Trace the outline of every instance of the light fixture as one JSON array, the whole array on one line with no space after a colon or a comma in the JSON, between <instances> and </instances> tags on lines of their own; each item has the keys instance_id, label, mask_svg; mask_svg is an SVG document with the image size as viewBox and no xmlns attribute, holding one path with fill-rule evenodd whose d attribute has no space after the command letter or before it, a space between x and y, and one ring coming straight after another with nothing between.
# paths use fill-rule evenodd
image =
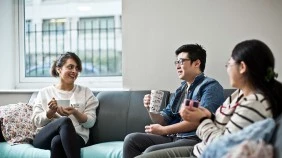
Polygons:
<instances>
[{"instance_id":1,"label":"light fixture","mask_svg":"<svg viewBox=\"0 0 282 158\"><path fill-rule=\"evenodd\" d=\"M66 21L66 19L51 19L50 22L53 23L65 23Z\"/></svg>"},{"instance_id":2,"label":"light fixture","mask_svg":"<svg viewBox=\"0 0 282 158\"><path fill-rule=\"evenodd\" d=\"M88 6L78 6L77 9L78 10L83 12L90 11L92 8Z\"/></svg>"}]
</instances>

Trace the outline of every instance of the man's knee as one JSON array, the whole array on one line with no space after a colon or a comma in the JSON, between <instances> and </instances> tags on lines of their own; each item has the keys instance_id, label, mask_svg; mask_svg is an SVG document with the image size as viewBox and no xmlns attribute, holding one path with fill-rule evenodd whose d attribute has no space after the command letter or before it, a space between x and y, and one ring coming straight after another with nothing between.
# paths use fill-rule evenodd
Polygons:
<instances>
[{"instance_id":1,"label":"man's knee","mask_svg":"<svg viewBox=\"0 0 282 158\"><path fill-rule=\"evenodd\" d=\"M132 143L133 142L135 142L138 138L140 134L141 133L131 133L127 135L124 140L124 145L128 145Z\"/></svg>"}]
</instances>

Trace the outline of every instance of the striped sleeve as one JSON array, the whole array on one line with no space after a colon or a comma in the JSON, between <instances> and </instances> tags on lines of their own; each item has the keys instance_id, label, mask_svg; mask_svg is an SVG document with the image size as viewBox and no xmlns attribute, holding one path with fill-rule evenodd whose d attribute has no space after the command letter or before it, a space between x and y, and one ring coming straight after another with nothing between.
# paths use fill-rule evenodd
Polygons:
<instances>
[{"instance_id":1,"label":"striped sleeve","mask_svg":"<svg viewBox=\"0 0 282 158\"><path fill-rule=\"evenodd\" d=\"M236 101L238 97L234 97L232 96L227 99L223 106L217 109L215 121L213 121L210 119L205 119L198 127L196 133L201 140L202 138L202 142L198 143L194 147L193 153L198 157L200 156L205 147L215 139L223 135L228 135L226 134L234 133L253 123L264 119L270 117L272 117L272 113L270 109L270 105L268 101L264 97L263 95L259 94L253 94L238 100L241 100L238 102ZM236 93L234 92L232 95Z\"/></svg>"},{"instance_id":2,"label":"striped sleeve","mask_svg":"<svg viewBox=\"0 0 282 158\"><path fill-rule=\"evenodd\" d=\"M272 115L271 111L269 107L269 103L264 99L262 95L260 95L254 94L254 95L243 99L232 115L217 114L217 119L213 122L212 120L208 119L204 120L198 127L196 133L199 137L205 144L209 144L214 139L219 136L236 132L253 123L264 119L268 117L272 117ZM228 120L230 121L225 121Z\"/></svg>"},{"instance_id":3,"label":"striped sleeve","mask_svg":"<svg viewBox=\"0 0 282 158\"><path fill-rule=\"evenodd\" d=\"M220 135L222 135L223 131L217 126L215 124L211 119L205 119L198 127L196 133L198 136L203 142L203 143L208 144L206 143L210 142L216 137Z\"/></svg>"},{"instance_id":4,"label":"striped sleeve","mask_svg":"<svg viewBox=\"0 0 282 158\"><path fill-rule=\"evenodd\" d=\"M264 119L268 117L272 117L272 113L269 107L269 105L267 101L260 96L259 96L255 94L254 97L256 98L254 99L247 100L250 98L243 98L245 99L236 109L230 120L227 124L225 129L224 134L228 134L236 132L253 123Z\"/></svg>"}]
</instances>

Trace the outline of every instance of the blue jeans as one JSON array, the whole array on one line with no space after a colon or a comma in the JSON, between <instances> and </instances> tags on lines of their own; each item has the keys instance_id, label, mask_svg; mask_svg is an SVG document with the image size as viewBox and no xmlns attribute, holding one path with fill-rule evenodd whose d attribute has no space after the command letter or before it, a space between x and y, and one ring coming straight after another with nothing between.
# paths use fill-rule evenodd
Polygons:
<instances>
[{"instance_id":1,"label":"blue jeans","mask_svg":"<svg viewBox=\"0 0 282 158\"><path fill-rule=\"evenodd\" d=\"M33 146L37 148L51 150L51 158L61 158L65 157L70 158L80 158L80 149L85 146L85 143L82 137L79 136L76 132L71 120L67 117L63 117L53 121L48 124L42 129L40 131L35 137L33 141Z\"/></svg>"}]
</instances>

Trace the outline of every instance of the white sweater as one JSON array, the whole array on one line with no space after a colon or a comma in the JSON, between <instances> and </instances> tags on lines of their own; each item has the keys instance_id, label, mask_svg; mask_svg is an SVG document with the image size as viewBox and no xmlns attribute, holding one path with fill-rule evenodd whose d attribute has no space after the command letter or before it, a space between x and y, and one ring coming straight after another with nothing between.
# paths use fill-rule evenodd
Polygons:
<instances>
[{"instance_id":1,"label":"white sweater","mask_svg":"<svg viewBox=\"0 0 282 158\"><path fill-rule=\"evenodd\" d=\"M73 115L67 116L71 119L77 133L78 134L84 139L85 143L88 141L89 137L89 128L90 128L95 124L96 118L96 107L97 109L99 103L97 98L93 95L93 93L89 88L77 85L75 85L73 89L70 91L65 91L55 88L55 86L51 86L44 88L40 90L35 101L35 103L33 109L32 121L37 128L40 129L50 122L57 118L62 117L57 113L56 112L56 117L49 119L47 117L47 111L49 110L48 106L48 102L50 102L53 97L57 100L70 100L70 104L78 104L80 108L77 108L78 111L87 115L87 121L84 123L79 123Z\"/></svg>"},{"instance_id":2,"label":"white sweater","mask_svg":"<svg viewBox=\"0 0 282 158\"><path fill-rule=\"evenodd\" d=\"M253 123L264 119L270 117L272 117L272 113L270 107L270 103L265 99L263 95L259 94L253 94L243 97L241 90L237 90L228 98L227 98L223 105L218 108L215 114L215 120L213 121L210 119L205 119L198 127L196 132L197 136L203 141L194 146L193 152L195 156L199 157L207 145L211 143L215 139L223 135L234 133Z\"/></svg>"}]
</instances>

